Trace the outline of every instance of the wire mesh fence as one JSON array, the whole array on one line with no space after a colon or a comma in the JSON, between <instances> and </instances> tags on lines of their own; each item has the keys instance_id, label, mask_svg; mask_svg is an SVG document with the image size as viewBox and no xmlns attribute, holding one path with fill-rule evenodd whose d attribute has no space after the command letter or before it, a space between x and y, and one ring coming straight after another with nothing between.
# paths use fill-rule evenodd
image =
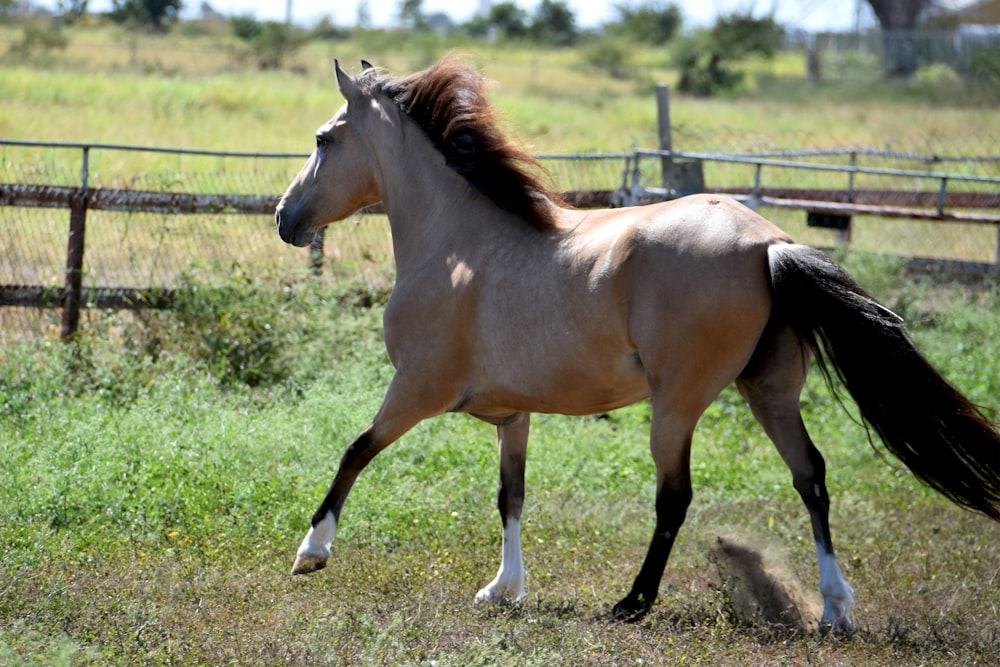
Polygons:
<instances>
[{"instance_id":1,"label":"wire mesh fence","mask_svg":"<svg viewBox=\"0 0 1000 667\"><path fill-rule=\"evenodd\" d=\"M265 154L143 149L132 147L0 142L0 220L0 286L36 286L58 295L66 286L68 210L58 189L86 189L93 201L112 191L204 196L251 196L260 201L252 213L238 213L223 206L208 207L174 198L156 210L130 210L127 205L98 207L86 213L86 248L82 281L84 289L175 288L190 279L206 285L230 283L234 277L285 281L316 280L353 283L366 289L388 289L393 281L392 249L387 220L380 214L361 214L327 228L320 260L308 250L283 245L274 231L273 205L306 159L306 154ZM934 189L920 172L1000 179L1000 157L980 143L978 151L925 152L865 148L792 150L772 138L729 141L728 156L741 155L761 160L807 161L822 164L905 170L919 175L905 178L846 171L806 172L765 167L765 187L920 193ZM869 218L852 228L851 246L871 251L979 262L995 262L997 250L997 226ZM589 194L577 205L607 205L616 191L633 181L652 188L662 184L660 159L642 159L633 152L578 155L538 155L555 190ZM51 335L60 318L53 310L10 306L0 309L0 337ZM749 188L761 175L753 162L704 160L704 183L708 189ZM836 242L832 231L808 227L801 211L763 208L762 212L804 242L828 247ZM995 214L1000 213L1000 183L952 180L948 195L973 191L992 200L979 203ZM37 186L35 205L9 205L12 194L21 185ZM675 129L675 142L686 147L699 144L682 126ZM190 204L196 212L181 214Z\"/></svg>"}]
</instances>

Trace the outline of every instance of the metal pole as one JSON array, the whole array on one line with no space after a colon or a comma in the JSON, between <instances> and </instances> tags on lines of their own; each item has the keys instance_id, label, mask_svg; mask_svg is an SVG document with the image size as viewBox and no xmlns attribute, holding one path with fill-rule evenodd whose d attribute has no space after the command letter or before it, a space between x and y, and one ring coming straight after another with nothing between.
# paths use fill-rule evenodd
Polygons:
<instances>
[{"instance_id":1,"label":"metal pole","mask_svg":"<svg viewBox=\"0 0 1000 667\"><path fill-rule=\"evenodd\" d=\"M849 166L851 167L848 178L848 202L854 202L855 173L854 169L857 165L857 154L855 151L851 151L849 158Z\"/></svg>"},{"instance_id":2,"label":"metal pole","mask_svg":"<svg viewBox=\"0 0 1000 667\"><path fill-rule=\"evenodd\" d=\"M672 143L669 101L669 86L665 84L657 84L656 89L659 145L660 150L667 151L672 151ZM661 157L661 186L669 187L671 166L673 161L672 157Z\"/></svg>"},{"instance_id":3,"label":"metal pole","mask_svg":"<svg viewBox=\"0 0 1000 667\"><path fill-rule=\"evenodd\" d=\"M81 188L70 200L70 220L67 247L67 256L65 274L66 285L63 303L61 339L65 341L71 339L77 331L82 303L82 282L89 169L89 146L83 146L81 177Z\"/></svg>"}]
</instances>

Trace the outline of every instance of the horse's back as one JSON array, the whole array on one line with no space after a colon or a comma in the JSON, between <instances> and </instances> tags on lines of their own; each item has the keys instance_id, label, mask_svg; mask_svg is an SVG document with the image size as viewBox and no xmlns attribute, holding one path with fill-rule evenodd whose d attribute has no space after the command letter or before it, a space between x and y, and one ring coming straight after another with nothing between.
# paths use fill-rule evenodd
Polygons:
<instances>
[{"instance_id":1,"label":"horse's back","mask_svg":"<svg viewBox=\"0 0 1000 667\"><path fill-rule=\"evenodd\" d=\"M658 204L605 211L576 227L580 235L600 237L610 233L619 265L610 270L615 291L628 299L627 334L637 349L650 382L671 385L690 396L693 410L710 400L746 366L771 315L772 306L768 260L768 246L792 241L782 230L732 198L715 195L697 195Z\"/></svg>"},{"instance_id":2,"label":"horse's back","mask_svg":"<svg viewBox=\"0 0 1000 667\"><path fill-rule=\"evenodd\" d=\"M583 236L625 235L634 234L646 244L663 248L675 248L685 253L704 257L714 255L745 251L753 247L765 246L778 242L792 242L791 238L781 229L754 211L731 197L711 194L696 194L660 203L596 211L565 210L563 225L574 233Z\"/></svg>"}]
</instances>

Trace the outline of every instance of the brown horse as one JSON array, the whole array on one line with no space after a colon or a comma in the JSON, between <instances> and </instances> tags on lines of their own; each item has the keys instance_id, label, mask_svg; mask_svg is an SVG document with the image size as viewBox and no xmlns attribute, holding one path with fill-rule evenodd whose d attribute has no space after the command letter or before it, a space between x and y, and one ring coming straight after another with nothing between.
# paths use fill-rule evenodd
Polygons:
<instances>
[{"instance_id":1,"label":"brown horse","mask_svg":"<svg viewBox=\"0 0 1000 667\"><path fill-rule=\"evenodd\" d=\"M357 80L336 66L336 78L346 104L316 134L316 149L283 196L275 215L282 240L302 247L318 228L382 200L390 221L398 277L384 314L385 343L396 372L373 420L351 444L297 554L292 573L308 573L325 567L343 504L358 475L376 455L422 420L449 411L467 413L497 426L500 464L498 506L503 526L500 572L475 597L480 601L518 600L525 592L519 528L530 412L593 415L648 398L652 409L650 447L656 469L656 525L648 553L629 593L612 608L615 619L641 616L655 600L668 556L692 496L689 460L692 435L701 413L733 381L786 462L810 516L817 550L826 625L849 630L853 595L839 568L830 535L824 461L803 426L798 402L814 352L825 374L838 376L859 406L864 420L919 478L959 504L1000 520L1000 438L994 425L924 360L907 338L898 317L869 297L845 272L818 251L796 244L776 226L728 197L702 195L641 207L594 211L567 209L542 185L531 156L502 138L481 76L449 57L422 72L398 78L364 64Z\"/></svg>"}]
</instances>

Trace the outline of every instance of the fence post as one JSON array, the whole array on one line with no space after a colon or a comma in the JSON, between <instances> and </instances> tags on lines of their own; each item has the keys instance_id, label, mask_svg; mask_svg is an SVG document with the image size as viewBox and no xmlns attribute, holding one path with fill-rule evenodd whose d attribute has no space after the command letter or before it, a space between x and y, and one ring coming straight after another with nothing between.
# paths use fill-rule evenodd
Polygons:
<instances>
[{"instance_id":1,"label":"fence post","mask_svg":"<svg viewBox=\"0 0 1000 667\"><path fill-rule=\"evenodd\" d=\"M658 117L658 128L659 146L660 150L668 151L672 151L672 145L671 126L669 106L669 87L665 84L658 84L656 87L656 93Z\"/></svg>"},{"instance_id":2,"label":"fence post","mask_svg":"<svg viewBox=\"0 0 1000 667\"><path fill-rule=\"evenodd\" d=\"M326 226L316 229L313 238L309 245L309 262L312 273L316 276L321 276L324 262L324 243Z\"/></svg>"},{"instance_id":3,"label":"fence post","mask_svg":"<svg viewBox=\"0 0 1000 667\"><path fill-rule=\"evenodd\" d=\"M997 274L1000 274L1000 224L996 225L997 236L996 253L995 257L994 270Z\"/></svg>"},{"instance_id":4,"label":"fence post","mask_svg":"<svg viewBox=\"0 0 1000 667\"><path fill-rule=\"evenodd\" d=\"M704 180L702 164L700 160L676 159L672 155L661 157L661 181L664 188L673 191L674 195L681 196L704 191ZM657 84L656 90L658 121L659 148L663 151L672 152L672 132L669 107L669 87L665 84Z\"/></svg>"},{"instance_id":5,"label":"fence post","mask_svg":"<svg viewBox=\"0 0 1000 667\"><path fill-rule=\"evenodd\" d=\"M82 162L80 190L70 198L70 220L67 247L67 254L65 274L66 285L63 303L61 339L65 341L71 339L77 331L82 303L82 282L88 187L89 157L89 147L84 145Z\"/></svg>"}]
</instances>

